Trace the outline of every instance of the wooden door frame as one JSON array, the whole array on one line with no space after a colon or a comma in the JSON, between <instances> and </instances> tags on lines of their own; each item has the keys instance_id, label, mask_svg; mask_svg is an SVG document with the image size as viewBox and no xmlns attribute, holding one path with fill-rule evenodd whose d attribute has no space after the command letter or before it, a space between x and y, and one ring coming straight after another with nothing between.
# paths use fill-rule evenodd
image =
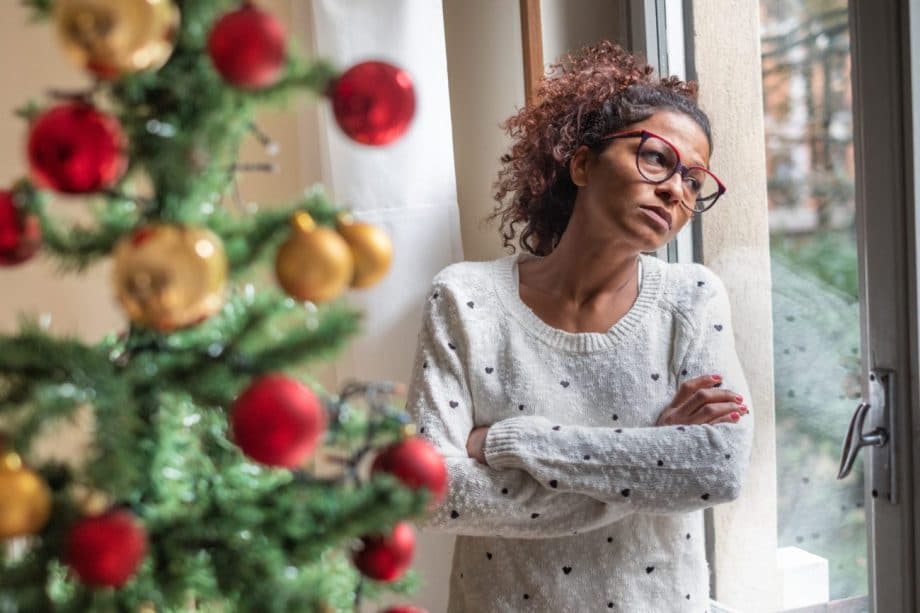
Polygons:
<instances>
[{"instance_id":1,"label":"wooden door frame","mask_svg":"<svg viewBox=\"0 0 920 613\"><path fill-rule=\"evenodd\" d=\"M542 24L540 6L540 0L520 0L520 8L522 39L523 64L526 104L530 105L536 102L539 82L544 73L544 68L542 34Z\"/></svg>"}]
</instances>

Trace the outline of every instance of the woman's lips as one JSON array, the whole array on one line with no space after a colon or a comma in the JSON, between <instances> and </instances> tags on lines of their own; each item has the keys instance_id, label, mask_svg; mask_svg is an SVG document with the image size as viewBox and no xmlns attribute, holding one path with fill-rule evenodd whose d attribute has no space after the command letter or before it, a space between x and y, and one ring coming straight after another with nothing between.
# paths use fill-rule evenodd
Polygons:
<instances>
[{"instance_id":1,"label":"woman's lips","mask_svg":"<svg viewBox=\"0 0 920 613\"><path fill-rule=\"evenodd\" d=\"M655 221L658 226L665 232L670 230L670 223L658 213L653 209L648 208L644 207L639 208L650 218Z\"/></svg>"}]
</instances>

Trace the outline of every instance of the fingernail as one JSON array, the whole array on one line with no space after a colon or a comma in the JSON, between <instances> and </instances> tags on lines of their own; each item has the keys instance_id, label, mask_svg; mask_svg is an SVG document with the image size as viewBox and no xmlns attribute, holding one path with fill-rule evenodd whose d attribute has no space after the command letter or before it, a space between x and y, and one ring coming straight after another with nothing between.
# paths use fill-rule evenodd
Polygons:
<instances>
[{"instance_id":1,"label":"fingernail","mask_svg":"<svg viewBox=\"0 0 920 613\"><path fill-rule=\"evenodd\" d=\"M716 381L720 381L722 380L722 376L718 374L713 374L712 373L711 378Z\"/></svg>"},{"instance_id":2,"label":"fingernail","mask_svg":"<svg viewBox=\"0 0 920 613\"><path fill-rule=\"evenodd\" d=\"M743 397L740 395L736 395L735 398L736 403L742 403L743 401Z\"/></svg>"},{"instance_id":3,"label":"fingernail","mask_svg":"<svg viewBox=\"0 0 920 613\"><path fill-rule=\"evenodd\" d=\"M730 418L734 421L738 421L740 418L740 414L737 412L733 412L730 414Z\"/></svg>"}]
</instances>

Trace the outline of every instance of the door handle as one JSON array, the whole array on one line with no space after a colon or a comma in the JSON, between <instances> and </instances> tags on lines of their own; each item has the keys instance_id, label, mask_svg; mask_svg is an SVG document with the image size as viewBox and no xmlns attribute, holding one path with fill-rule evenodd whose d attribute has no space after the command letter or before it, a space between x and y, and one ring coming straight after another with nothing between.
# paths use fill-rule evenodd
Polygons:
<instances>
[{"instance_id":1,"label":"door handle","mask_svg":"<svg viewBox=\"0 0 920 613\"><path fill-rule=\"evenodd\" d=\"M837 479L843 479L849 474L859 452L864 447L870 447L871 486L874 497L878 497L879 490L884 486L889 501L893 504L898 504L895 453L895 440L891 433L896 432L894 422L896 415L894 403L894 372L887 369L875 369L870 372L869 381L870 403L861 402L857 407L852 417L844 440ZM879 424L871 432L863 433L865 420L871 415L870 424Z\"/></svg>"}]
</instances>

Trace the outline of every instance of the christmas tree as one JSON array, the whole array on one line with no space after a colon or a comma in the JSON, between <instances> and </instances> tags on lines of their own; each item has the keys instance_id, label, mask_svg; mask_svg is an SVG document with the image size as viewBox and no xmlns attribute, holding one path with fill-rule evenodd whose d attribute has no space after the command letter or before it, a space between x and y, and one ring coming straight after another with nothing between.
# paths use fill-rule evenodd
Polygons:
<instances>
[{"instance_id":1,"label":"christmas tree","mask_svg":"<svg viewBox=\"0 0 920 613\"><path fill-rule=\"evenodd\" d=\"M18 113L28 121L28 175L0 192L0 266L16 266L40 253L57 260L63 273L77 274L103 258L113 258L113 291L129 323L95 344L53 335L37 321L26 320L17 334L0 338L0 611L349 611L388 592L411 595L418 585L411 563L415 537L410 523L444 497L447 473L438 451L414 435L414 425L399 407L400 384L351 381L336 393L325 390L304 365L331 358L360 328L361 314L347 305L345 290L369 287L387 273L393 251L386 235L314 189L290 205L253 212L240 210L233 198L241 138L253 132L271 146L253 122L257 109L304 91L331 105L338 126L360 146L383 146L403 135L414 113L414 91L404 70L372 60L339 72L330 62L308 58L292 49L277 18L251 2L222 0L23 0L38 20L57 30L65 53L93 78L85 92L53 92L49 100L26 104ZM83 411L91 415L91 450L78 462L34 460L33 447L50 425L75 419ZM90 226L62 222L54 211L60 196L79 196L94 213ZM405 605L387 611L418 611Z\"/></svg>"}]
</instances>

